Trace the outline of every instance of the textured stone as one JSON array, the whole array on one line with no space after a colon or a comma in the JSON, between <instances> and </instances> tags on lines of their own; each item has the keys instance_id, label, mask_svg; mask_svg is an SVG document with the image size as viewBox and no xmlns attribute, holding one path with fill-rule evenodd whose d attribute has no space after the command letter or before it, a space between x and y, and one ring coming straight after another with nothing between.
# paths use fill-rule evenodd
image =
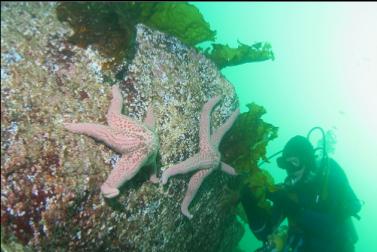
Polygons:
<instances>
[{"instance_id":1,"label":"textured stone","mask_svg":"<svg viewBox=\"0 0 377 252\"><path fill-rule=\"evenodd\" d=\"M229 209L221 204L229 177L217 171L204 182L190 209L195 217L189 221L179 212L190 175L174 176L166 187L148 182L148 167L122 188L120 195L116 200L105 200L100 193L100 187L108 175L119 155L105 146L86 136L66 133L62 122L89 122L104 124L106 112L111 99L111 88L103 77L116 75L101 70L101 65L108 61L91 48L83 49L67 43L66 39L72 32L67 25L57 21L54 3L31 3L1 3L1 79L1 230L2 250L7 251L23 250L42 251L231 251L242 237L243 229ZM193 48L185 46L177 39L142 25L137 25L136 54L132 62L124 62L127 69L124 80L118 81L124 100L124 114L137 120L142 120L145 116L148 105L152 105L155 115L156 129L160 139L159 167L168 166L184 160L196 153L199 145L198 126L200 111L206 101L216 95L224 95L223 102L212 112L211 125L216 128L225 121L239 104L233 86L223 77L214 64Z\"/></svg>"}]
</instances>

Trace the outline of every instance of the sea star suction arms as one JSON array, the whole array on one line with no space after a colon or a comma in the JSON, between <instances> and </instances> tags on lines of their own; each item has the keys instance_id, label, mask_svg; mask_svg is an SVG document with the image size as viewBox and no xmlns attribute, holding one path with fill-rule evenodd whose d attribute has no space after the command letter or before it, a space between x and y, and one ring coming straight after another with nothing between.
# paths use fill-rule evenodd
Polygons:
<instances>
[{"instance_id":1,"label":"sea star suction arms","mask_svg":"<svg viewBox=\"0 0 377 252\"><path fill-rule=\"evenodd\" d=\"M122 97L118 85L112 87L112 98L106 118L109 126L90 123L64 123L65 128L72 132L80 134L84 134L102 142L122 155L122 156L113 169L107 179L101 187L101 191L105 197L110 198L116 197L119 193L119 187L127 181L133 178L142 166L151 163L156 168L155 160L159 147L158 137L154 130L154 119L151 105L148 109L145 123L139 122L131 118L121 114L122 104ZM155 174L150 178L153 180Z\"/></svg>"},{"instance_id":2,"label":"sea star suction arms","mask_svg":"<svg viewBox=\"0 0 377 252\"><path fill-rule=\"evenodd\" d=\"M193 171L199 170L191 177L185 197L181 205L181 212L190 219L193 217L188 210L189 205L195 196L200 186L206 177L212 173L215 169L219 169L231 175L236 175L234 168L220 161L221 155L218 148L220 142L225 133L229 130L239 114L239 109L235 110L223 125L221 125L211 136L210 131L210 115L216 104L220 101L220 97L212 97L203 107L200 118L199 131L199 144L200 152L184 161L164 170L161 180L161 184L166 184L169 178L170 177L179 174L187 173Z\"/></svg>"}]
</instances>

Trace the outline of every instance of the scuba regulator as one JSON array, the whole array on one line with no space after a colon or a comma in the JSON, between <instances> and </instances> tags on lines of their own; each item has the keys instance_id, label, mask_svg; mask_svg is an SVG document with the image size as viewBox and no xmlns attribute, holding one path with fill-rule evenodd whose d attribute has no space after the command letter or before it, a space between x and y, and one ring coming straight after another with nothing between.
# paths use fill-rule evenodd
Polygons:
<instances>
[{"instance_id":1,"label":"scuba regulator","mask_svg":"<svg viewBox=\"0 0 377 252\"><path fill-rule=\"evenodd\" d=\"M323 194L325 185L326 185L328 172L328 158L326 142L326 135L324 131L321 127L313 127L308 133L306 138L310 144L310 137L314 131L319 130L322 134L322 146L313 149L314 161L316 162L310 166L315 166L315 169L306 170L305 173L298 177L296 176L288 176L285 181L283 185L284 187L291 188L295 186L301 179L303 176L303 183L307 183L320 176L323 178L318 192L316 194L315 202L318 203L322 194ZM282 156L276 159L278 167L284 169L289 173L294 173L298 172L302 167L294 162L295 161L289 162ZM267 160L269 160L284 152L284 150L281 150L268 157ZM267 161L263 161L258 164L259 168L260 166ZM317 154L321 150L321 155Z\"/></svg>"}]
</instances>

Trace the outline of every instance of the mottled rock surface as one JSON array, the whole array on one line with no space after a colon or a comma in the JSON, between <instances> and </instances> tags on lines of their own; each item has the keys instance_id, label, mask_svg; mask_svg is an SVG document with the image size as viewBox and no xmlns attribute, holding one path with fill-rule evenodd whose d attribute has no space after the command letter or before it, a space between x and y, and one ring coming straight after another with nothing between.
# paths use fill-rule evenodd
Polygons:
<instances>
[{"instance_id":1,"label":"mottled rock surface","mask_svg":"<svg viewBox=\"0 0 377 252\"><path fill-rule=\"evenodd\" d=\"M100 193L100 186L106 178L119 155L104 145L88 137L71 133L63 129L63 122L89 122L106 124L105 116L111 97L109 82L119 83L124 99L124 114L139 120L143 120L148 105L153 104L157 130L160 140L159 167L170 165L186 159L198 151L198 124L201 107L213 95L224 95L224 100L212 113L212 126L216 128L225 121L238 104L234 88L221 74L213 63L175 38L142 25L137 25L136 54L132 62L125 62L126 70L123 80L104 81L104 76L114 76L115 73L101 71L101 65L107 61L91 48L83 49L67 43L66 39L72 32L67 25L59 22L56 17L54 3L1 3L1 217L1 231L2 251L24 250L39 251L233 251L244 232L229 208L221 204L226 191L226 184L230 177L220 172L215 172L205 181L190 208L194 217L191 221L181 214L180 207L191 174L173 177L165 187L147 182L150 167L146 167L133 180L125 184L117 200L105 200Z\"/></svg>"}]
</instances>

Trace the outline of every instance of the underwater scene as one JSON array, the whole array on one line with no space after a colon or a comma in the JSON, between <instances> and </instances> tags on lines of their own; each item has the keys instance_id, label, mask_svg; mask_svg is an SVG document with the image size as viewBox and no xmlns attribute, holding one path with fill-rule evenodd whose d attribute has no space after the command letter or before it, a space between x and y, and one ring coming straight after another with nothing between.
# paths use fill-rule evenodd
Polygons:
<instances>
[{"instance_id":1,"label":"underwater scene","mask_svg":"<svg viewBox=\"0 0 377 252\"><path fill-rule=\"evenodd\" d=\"M377 2L63 2L1 2L1 252L25 251L246 252L377 252L375 228L377 224L377 154Z\"/></svg>"}]
</instances>

